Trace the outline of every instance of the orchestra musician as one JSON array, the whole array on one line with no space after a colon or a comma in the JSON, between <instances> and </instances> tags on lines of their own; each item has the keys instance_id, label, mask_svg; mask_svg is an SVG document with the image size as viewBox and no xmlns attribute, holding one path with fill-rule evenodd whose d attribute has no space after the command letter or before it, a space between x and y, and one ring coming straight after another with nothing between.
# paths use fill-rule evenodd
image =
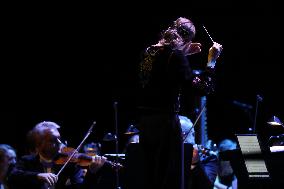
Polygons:
<instances>
[{"instance_id":1,"label":"orchestra musician","mask_svg":"<svg viewBox=\"0 0 284 189\"><path fill-rule=\"evenodd\" d=\"M94 157L88 166L88 171L85 176L84 173L83 168L76 163L77 162L72 162L67 165L60 175L56 175L62 166L55 163L55 159L60 155L60 150L63 146L60 140L60 136L59 129L60 127L57 123L49 121L44 121L39 123L31 130L30 135L32 136L35 143L35 153L28 155L22 157L17 163L14 169L12 170L8 180L10 189L27 188L32 189L53 188L57 189L74 188L93 188L96 182L96 175L97 173L105 163L107 161L105 157L97 156Z\"/></svg>"},{"instance_id":2,"label":"orchestra musician","mask_svg":"<svg viewBox=\"0 0 284 189\"><path fill-rule=\"evenodd\" d=\"M7 182L8 175L9 175L11 170L15 164L16 162L17 155L15 149L11 146L7 144L0 144L0 189L8 189Z\"/></svg>"},{"instance_id":3,"label":"orchestra musician","mask_svg":"<svg viewBox=\"0 0 284 189\"><path fill-rule=\"evenodd\" d=\"M191 165L189 173L190 174L186 176L185 181L185 189L193 188L198 189L208 189L213 188L214 184L214 182L217 176L218 166L218 161L217 157L215 153L210 151L210 149L207 149L195 143L195 131L193 127L193 125L191 121L188 117L180 115L179 116L179 117L184 143L189 143L193 145L193 149Z\"/></svg>"}]
</instances>

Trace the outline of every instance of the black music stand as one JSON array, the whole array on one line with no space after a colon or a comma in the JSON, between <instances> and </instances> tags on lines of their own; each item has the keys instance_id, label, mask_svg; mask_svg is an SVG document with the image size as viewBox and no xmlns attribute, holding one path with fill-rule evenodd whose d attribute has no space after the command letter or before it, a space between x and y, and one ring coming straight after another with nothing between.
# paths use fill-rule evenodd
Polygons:
<instances>
[{"instance_id":1,"label":"black music stand","mask_svg":"<svg viewBox=\"0 0 284 189\"><path fill-rule=\"evenodd\" d=\"M146 182L144 174L145 174L145 167L144 156L143 152L139 143L130 143L127 147L125 155L125 163L124 167L125 179L124 184L125 184L124 188L127 189L144 189L145 187Z\"/></svg>"},{"instance_id":2,"label":"black music stand","mask_svg":"<svg viewBox=\"0 0 284 189\"><path fill-rule=\"evenodd\" d=\"M127 189L145 189L147 182L145 175L147 174L144 157L145 157L144 151L139 143L130 143L127 147L125 157L125 166L124 170L125 176L125 184L124 188ZM184 143L184 177L185 189L186 187L188 182L187 178L189 177L190 173L191 162L192 156L193 147L192 144L190 144L186 143L185 145Z\"/></svg>"},{"instance_id":3,"label":"black music stand","mask_svg":"<svg viewBox=\"0 0 284 189\"><path fill-rule=\"evenodd\" d=\"M264 188L268 187L271 182L271 178L267 166L267 160L268 146L263 145L259 140L258 136L255 134L236 134L237 141L239 150L236 150L232 157L230 159L232 167L237 177L238 181L238 188L242 189L243 188Z\"/></svg>"}]
</instances>

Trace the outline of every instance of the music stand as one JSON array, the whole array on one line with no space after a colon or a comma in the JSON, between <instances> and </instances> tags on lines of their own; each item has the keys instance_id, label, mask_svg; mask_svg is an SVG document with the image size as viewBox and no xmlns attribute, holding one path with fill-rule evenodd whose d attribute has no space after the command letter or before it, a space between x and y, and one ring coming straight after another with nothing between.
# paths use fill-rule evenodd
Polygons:
<instances>
[{"instance_id":1,"label":"music stand","mask_svg":"<svg viewBox=\"0 0 284 189\"><path fill-rule=\"evenodd\" d=\"M271 179L270 174L267 168L267 161L266 163L267 157L267 152L268 146L262 145L259 141L257 134L236 134L237 142L239 149L234 155L231 159L231 164L234 171L238 179L238 184L239 188L257 188L266 184L270 183Z\"/></svg>"},{"instance_id":2,"label":"music stand","mask_svg":"<svg viewBox=\"0 0 284 189\"><path fill-rule=\"evenodd\" d=\"M146 176L147 172L145 162L146 164L145 158L145 154L141 146L141 144L137 143L130 143L127 147L125 155L125 178L127 178L125 181L125 189L145 189L147 185L147 181ZM190 174L190 170L192 157L193 148L192 144L188 143L184 143L184 172L185 184L185 188L187 188L188 179Z\"/></svg>"}]
</instances>

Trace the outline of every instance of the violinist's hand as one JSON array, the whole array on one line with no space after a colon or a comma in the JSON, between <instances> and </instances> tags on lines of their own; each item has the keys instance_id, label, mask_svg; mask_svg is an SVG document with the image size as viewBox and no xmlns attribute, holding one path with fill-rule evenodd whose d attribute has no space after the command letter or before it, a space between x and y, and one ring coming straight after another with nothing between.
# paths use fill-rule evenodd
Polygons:
<instances>
[{"instance_id":1,"label":"violinist's hand","mask_svg":"<svg viewBox=\"0 0 284 189\"><path fill-rule=\"evenodd\" d=\"M207 66L214 67L217 59L220 55L223 49L222 45L218 43L214 42L212 47L209 49L208 60Z\"/></svg>"},{"instance_id":2,"label":"violinist's hand","mask_svg":"<svg viewBox=\"0 0 284 189\"><path fill-rule=\"evenodd\" d=\"M102 156L94 156L92 160L92 162L89 167L89 169L91 173L95 173L103 166L107 159L106 157Z\"/></svg>"},{"instance_id":3,"label":"violinist's hand","mask_svg":"<svg viewBox=\"0 0 284 189\"><path fill-rule=\"evenodd\" d=\"M54 186L56 183L58 179L58 178L55 174L51 173L39 173L37 176L38 179L44 181L46 183L50 186Z\"/></svg>"},{"instance_id":4,"label":"violinist's hand","mask_svg":"<svg viewBox=\"0 0 284 189\"><path fill-rule=\"evenodd\" d=\"M194 169L196 167L200 160L199 153L199 151L197 145L195 145L197 144L193 145L193 152L191 165L191 169Z\"/></svg>"}]
</instances>

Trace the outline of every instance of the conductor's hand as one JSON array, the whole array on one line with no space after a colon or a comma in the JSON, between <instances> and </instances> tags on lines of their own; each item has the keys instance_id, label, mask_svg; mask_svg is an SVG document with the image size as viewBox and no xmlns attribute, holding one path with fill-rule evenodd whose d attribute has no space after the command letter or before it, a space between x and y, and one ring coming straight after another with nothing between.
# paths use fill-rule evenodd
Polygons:
<instances>
[{"instance_id":1,"label":"conductor's hand","mask_svg":"<svg viewBox=\"0 0 284 189\"><path fill-rule=\"evenodd\" d=\"M107 159L106 157L102 156L94 156L92 160L92 162L89 167L89 169L91 173L95 173L103 166Z\"/></svg>"},{"instance_id":2,"label":"conductor's hand","mask_svg":"<svg viewBox=\"0 0 284 189\"><path fill-rule=\"evenodd\" d=\"M38 179L44 181L46 183L50 186L54 186L56 183L58 179L58 178L55 174L51 173L39 173L37 176Z\"/></svg>"},{"instance_id":3,"label":"conductor's hand","mask_svg":"<svg viewBox=\"0 0 284 189\"><path fill-rule=\"evenodd\" d=\"M182 48L183 51L186 56L194 54L201 52L201 43L189 43L185 44Z\"/></svg>"},{"instance_id":4,"label":"conductor's hand","mask_svg":"<svg viewBox=\"0 0 284 189\"><path fill-rule=\"evenodd\" d=\"M223 49L222 45L216 42L214 42L212 47L209 49L208 60L208 64L212 64L213 63L214 65L217 59L220 55Z\"/></svg>"}]
</instances>

